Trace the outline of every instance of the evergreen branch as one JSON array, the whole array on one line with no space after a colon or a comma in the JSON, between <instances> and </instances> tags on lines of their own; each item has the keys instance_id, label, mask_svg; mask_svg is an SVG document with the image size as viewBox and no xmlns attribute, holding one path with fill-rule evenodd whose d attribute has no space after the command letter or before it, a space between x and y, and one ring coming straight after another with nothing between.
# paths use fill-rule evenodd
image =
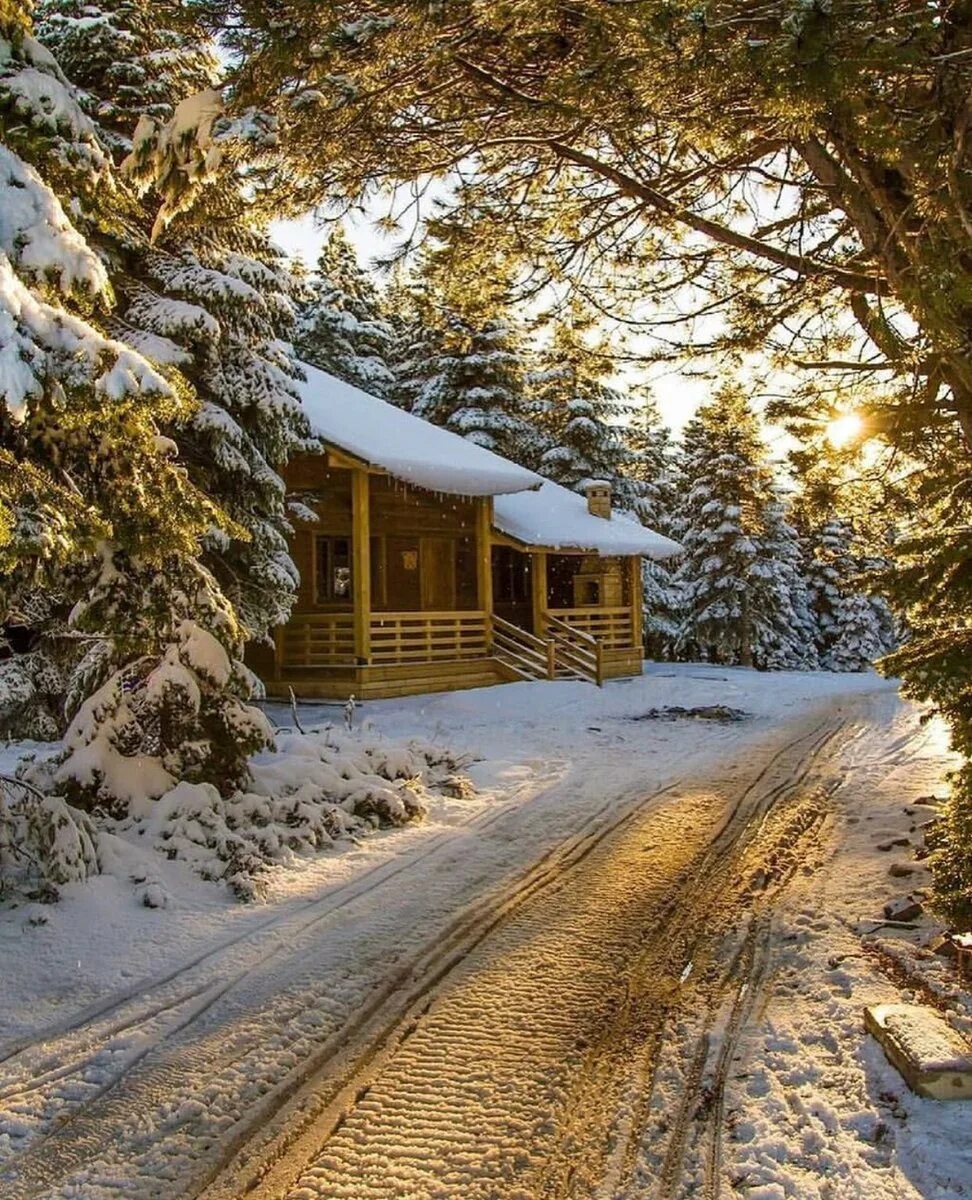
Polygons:
<instances>
[{"instance_id":1,"label":"evergreen branch","mask_svg":"<svg viewBox=\"0 0 972 1200\"><path fill-rule=\"evenodd\" d=\"M625 195L639 199L647 205L714 241L758 257L795 272L798 276L820 278L853 294L881 295L885 289L881 277L826 264L774 247L686 209L649 185L586 153L559 141L545 139L545 143L558 155L616 184Z\"/></svg>"}]
</instances>

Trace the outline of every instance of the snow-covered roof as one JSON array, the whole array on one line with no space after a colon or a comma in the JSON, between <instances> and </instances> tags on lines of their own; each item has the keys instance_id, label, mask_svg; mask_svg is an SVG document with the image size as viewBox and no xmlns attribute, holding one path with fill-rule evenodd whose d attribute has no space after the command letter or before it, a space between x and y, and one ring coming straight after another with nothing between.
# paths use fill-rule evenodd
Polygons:
<instances>
[{"instance_id":1,"label":"snow-covered roof","mask_svg":"<svg viewBox=\"0 0 972 1200\"><path fill-rule=\"evenodd\" d=\"M642 525L632 517L617 511L608 519L590 514L585 498L553 482L545 481L539 490L516 495L498 496L494 503L494 524L497 529L519 542L529 546L543 546L553 549L580 550L601 555L638 555L654 559L665 559L682 551L678 543Z\"/></svg>"},{"instance_id":2,"label":"snow-covered roof","mask_svg":"<svg viewBox=\"0 0 972 1200\"><path fill-rule=\"evenodd\" d=\"M485 496L521 492L539 486L543 478L462 437L423 420L305 363L306 382L299 384L303 407L314 433L326 443L382 469L398 479L431 491L467 496Z\"/></svg>"}]
</instances>

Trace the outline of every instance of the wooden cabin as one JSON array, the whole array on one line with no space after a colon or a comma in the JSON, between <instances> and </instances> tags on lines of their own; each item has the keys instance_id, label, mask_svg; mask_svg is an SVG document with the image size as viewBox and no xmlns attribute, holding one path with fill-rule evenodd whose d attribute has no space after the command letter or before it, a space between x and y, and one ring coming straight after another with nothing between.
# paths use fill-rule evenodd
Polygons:
<instances>
[{"instance_id":1,"label":"wooden cabin","mask_svg":"<svg viewBox=\"0 0 972 1200\"><path fill-rule=\"evenodd\" d=\"M249 659L271 695L313 698L384 697L487 685L526 679L580 678L599 684L612 677L641 673L641 557L667 557L679 546L611 509L609 485L593 484L586 499L465 440L309 367L302 400L321 451L300 455L289 463L286 480L296 518L291 548L301 579L297 603L288 623L276 631L273 648L252 646Z\"/></svg>"}]
</instances>

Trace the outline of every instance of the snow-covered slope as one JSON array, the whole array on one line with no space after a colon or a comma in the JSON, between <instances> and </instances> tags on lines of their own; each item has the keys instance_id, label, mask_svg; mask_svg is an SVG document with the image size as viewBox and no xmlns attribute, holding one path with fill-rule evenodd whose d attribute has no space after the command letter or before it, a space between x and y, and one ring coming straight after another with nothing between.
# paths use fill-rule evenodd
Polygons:
<instances>
[{"instance_id":1,"label":"snow-covered slope","mask_svg":"<svg viewBox=\"0 0 972 1200\"><path fill-rule=\"evenodd\" d=\"M385 470L400 480L432 491L465 496L488 496L534 489L543 482L541 477L460 436L425 421L305 363L306 382L300 388L303 407L314 432L327 443Z\"/></svg>"},{"instance_id":2,"label":"snow-covered slope","mask_svg":"<svg viewBox=\"0 0 972 1200\"><path fill-rule=\"evenodd\" d=\"M493 522L500 531L526 545L585 550L603 555L641 555L654 559L665 559L679 553L682 548L678 543L642 525L631 517L615 511L610 520L590 514L585 498L553 482L545 481L540 490L496 497Z\"/></svg>"}]
</instances>

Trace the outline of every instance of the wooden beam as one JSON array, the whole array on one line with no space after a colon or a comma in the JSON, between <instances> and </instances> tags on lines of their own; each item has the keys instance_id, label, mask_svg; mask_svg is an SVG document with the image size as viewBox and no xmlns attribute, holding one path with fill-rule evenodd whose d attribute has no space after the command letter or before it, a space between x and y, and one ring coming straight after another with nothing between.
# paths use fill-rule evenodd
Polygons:
<instances>
[{"instance_id":1,"label":"wooden beam","mask_svg":"<svg viewBox=\"0 0 972 1200\"><path fill-rule=\"evenodd\" d=\"M629 567L631 618L631 628L632 646L641 650L643 646L643 586L642 561L640 557L633 556L628 559Z\"/></svg>"},{"instance_id":2,"label":"wooden beam","mask_svg":"<svg viewBox=\"0 0 972 1200\"><path fill-rule=\"evenodd\" d=\"M382 473L379 468L375 468L361 458L336 448L328 447L325 456L326 466L339 469L361 470L367 473L372 472Z\"/></svg>"},{"instance_id":3,"label":"wooden beam","mask_svg":"<svg viewBox=\"0 0 972 1200\"><path fill-rule=\"evenodd\" d=\"M354 470L351 475L352 491L352 588L354 612L354 651L358 665L368 665L370 658L371 597L370 512L369 477L366 470Z\"/></svg>"},{"instance_id":4,"label":"wooden beam","mask_svg":"<svg viewBox=\"0 0 972 1200\"><path fill-rule=\"evenodd\" d=\"M493 594L492 583L492 533L493 501L492 497L480 497L476 505L476 552L477 574L477 607L486 614L487 647L491 649L492 639Z\"/></svg>"},{"instance_id":5,"label":"wooden beam","mask_svg":"<svg viewBox=\"0 0 972 1200\"><path fill-rule=\"evenodd\" d=\"M531 553L532 584L533 631L535 635L541 637L545 636L547 608L547 552Z\"/></svg>"}]
</instances>

